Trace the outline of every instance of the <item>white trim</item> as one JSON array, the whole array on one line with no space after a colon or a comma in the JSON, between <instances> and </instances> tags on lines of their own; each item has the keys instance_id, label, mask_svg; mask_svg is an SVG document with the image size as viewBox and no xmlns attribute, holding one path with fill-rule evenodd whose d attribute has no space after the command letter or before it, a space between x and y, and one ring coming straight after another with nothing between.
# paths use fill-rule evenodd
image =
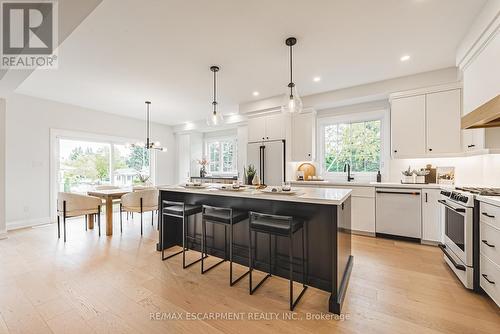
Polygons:
<instances>
[{"instance_id":1,"label":"white trim","mask_svg":"<svg viewBox=\"0 0 500 334\"><path fill-rule=\"evenodd\" d=\"M51 218L49 217L45 217L43 218L39 218L23 220L13 221L11 222L7 222L7 231L9 231L19 229L36 226L41 225L45 225L51 223Z\"/></svg>"},{"instance_id":2,"label":"white trim","mask_svg":"<svg viewBox=\"0 0 500 334\"><path fill-rule=\"evenodd\" d=\"M429 94L434 93L447 91L459 89L462 89L462 82L456 82L454 83L434 86L417 89L404 91L400 92L396 92L389 95L389 102L395 99L413 96Z\"/></svg>"},{"instance_id":3,"label":"white trim","mask_svg":"<svg viewBox=\"0 0 500 334\"><path fill-rule=\"evenodd\" d=\"M49 165L50 175L50 195L50 206L49 210L50 214L50 219L55 220L56 218L56 208L58 183L59 151L58 139L63 139L87 141L92 141L103 142L111 144L122 145L128 143L140 141L136 138L128 138L117 136L113 136L94 133L68 130L62 129L50 128L50 161ZM150 178L155 186L156 184L156 154L150 154ZM110 180L113 181L113 176L110 172ZM110 154L110 160L112 160L112 154Z\"/></svg>"},{"instance_id":4,"label":"white trim","mask_svg":"<svg viewBox=\"0 0 500 334\"><path fill-rule=\"evenodd\" d=\"M345 173L326 173L324 170L324 139L323 135L325 126L330 124L343 123L353 123L374 120L381 120L381 136L380 171L383 177L388 177L388 166L390 159L390 123L389 110L385 109L366 112L358 112L350 114L341 114L333 116L318 118L317 125L318 130L317 134L318 150L318 161L320 174L326 179L345 179ZM356 178L356 181L369 179L372 180L377 174L373 172L353 172Z\"/></svg>"},{"instance_id":5,"label":"white trim","mask_svg":"<svg viewBox=\"0 0 500 334\"><path fill-rule=\"evenodd\" d=\"M2 232L4 233L0 233L0 240L7 239L8 237L8 236L7 232Z\"/></svg>"},{"instance_id":6,"label":"white trim","mask_svg":"<svg viewBox=\"0 0 500 334\"><path fill-rule=\"evenodd\" d=\"M465 71L467 68L482 52L495 37L500 31L500 10L485 27L464 53L460 60L457 62L457 66L461 71Z\"/></svg>"}]
</instances>

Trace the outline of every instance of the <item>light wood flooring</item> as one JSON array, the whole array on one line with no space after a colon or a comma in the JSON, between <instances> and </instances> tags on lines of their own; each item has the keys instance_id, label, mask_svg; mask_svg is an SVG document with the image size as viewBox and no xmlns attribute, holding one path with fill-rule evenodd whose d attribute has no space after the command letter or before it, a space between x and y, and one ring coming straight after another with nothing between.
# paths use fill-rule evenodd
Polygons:
<instances>
[{"instance_id":1,"label":"light wood flooring","mask_svg":"<svg viewBox=\"0 0 500 334\"><path fill-rule=\"evenodd\" d=\"M246 278L234 287L228 287L228 264L224 264L202 276L198 264L186 270L182 269L180 255L163 263L155 249L157 233L145 217L145 234L141 239L138 221L125 222L122 236L116 223L113 237L97 236L97 229L85 232L82 219L68 222L68 240L66 244L57 239L57 226L53 225L11 232L8 239L0 240L0 333L277 333L500 333L500 311L488 298L466 291L444 263L441 252L437 247L353 235L354 266L343 311L344 320L306 320L308 312L317 316L326 315L328 293L310 288L297 307L295 317L303 320L283 319L288 312L288 281L272 277L252 296L248 295L248 282ZM246 320L186 320L187 315L194 312L201 318L213 314L243 313ZM277 319L248 320L249 314L256 318L271 316L271 312L276 312ZM164 317L172 312L184 318L180 320L168 320ZM151 321L152 314L161 318Z\"/></svg>"}]
</instances>

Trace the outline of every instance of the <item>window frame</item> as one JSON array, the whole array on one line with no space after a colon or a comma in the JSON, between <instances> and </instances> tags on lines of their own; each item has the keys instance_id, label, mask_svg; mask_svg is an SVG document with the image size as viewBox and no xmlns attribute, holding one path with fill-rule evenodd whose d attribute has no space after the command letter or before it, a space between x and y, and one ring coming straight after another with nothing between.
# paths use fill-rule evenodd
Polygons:
<instances>
[{"instance_id":1,"label":"window frame","mask_svg":"<svg viewBox=\"0 0 500 334\"><path fill-rule=\"evenodd\" d=\"M207 170L207 175L218 176L234 176L238 174L238 153L237 136L224 136L222 137L217 137L209 138L205 139L204 149L206 154L204 154L209 162ZM232 165L234 169L230 172L226 172L222 171L223 167L223 157L222 142L231 142L234 148ZM220 150L219 165L221 171L217 172L212 172L210 169L210 163L211 159L210 158L209 145L214 143L218 143Z\"/></svg>"},{"instance_id":2,"label":"window frame","mask_svg":"<svg viewBox=\"0 0 500 334\"><path fill-rule=\"evenodd\" d=\"M387 164L390 147L390 135L389 110L384 109L380 110L365 112L357 112L348 114L330 115L322 118L318 118L318 130L317 134L318 148L318 152L319 156L318 160L320 172L324 179L341 180L345 180L345 172L326 172L324 165L325 163L325 141L324 134L326 126L342 123L356 123L380 120L380 134L381 139L380 154L380 171L382 175L387 176ZM352 172L355 177L355 181L375 181L377 172L358 172L354 171Z\"/></svg>"}]
</instances>

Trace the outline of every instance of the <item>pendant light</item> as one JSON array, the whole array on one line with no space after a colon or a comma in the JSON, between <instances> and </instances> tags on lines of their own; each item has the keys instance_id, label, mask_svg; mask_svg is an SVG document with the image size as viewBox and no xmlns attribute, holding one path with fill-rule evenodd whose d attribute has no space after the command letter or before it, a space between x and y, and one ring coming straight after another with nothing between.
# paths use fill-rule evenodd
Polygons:
<instances>
[{"instance_id":1,"label":"pendant light","mask_svg":"<svg viewBox=\"0 0 500 334\"><path fill-rule=\"evenodd\" d=\"M289 51L290 57L289 55L290 65L290 82L287 87L288 87L286 92L284 95L282 104L281 108L282 112L287 113L300 113L303 107L301 99L297 92L295 84L293 81L293 52L292 47L296 44L297 40L295 37L290 37L286 39L285 44L289 47Z\"/></svg>"},{"instance_id":2,"label":"pendant light","mask_svg":"<svg viewBox=\"0 0 500 334\"><path fill-rule=\"evenodd\" d=\"M161 148L161 143L158 141L154 142L151 138L151 123L150 110L151 102L149 101L145 101L146 107L146 141L144 142L128 145L131 147L141 147L147 150L152 150L163 151L167 149L162 147Z\"/></svg>"},{"instance_id":3,"label":"pendant light","mask_svg":"<svg viewBox=\"0 0 500 334\"><path fill-rule=\"evenodd\" d=\"M211 66L210 69L213 73L213 94L214 92L212 106L213 104L213 112L212 110L207 120L207 124L210 126L218 126L223 124L224 120L222 115L217 109L218 103L216 100L217 94L216 96L217 91L216 80L216 73L221 69L217 66Z\"/></svg>"}]
</instances>

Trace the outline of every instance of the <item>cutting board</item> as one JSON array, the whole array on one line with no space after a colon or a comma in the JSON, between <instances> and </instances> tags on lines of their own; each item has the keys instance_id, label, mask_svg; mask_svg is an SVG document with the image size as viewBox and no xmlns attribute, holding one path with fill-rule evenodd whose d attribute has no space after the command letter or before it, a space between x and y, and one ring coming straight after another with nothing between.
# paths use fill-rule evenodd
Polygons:
<instances>
[{"instance_id":1,"label":"cutting board","mask_svg":"<svg viewBox=\"0 0 500 334\"><path fill-rule=\"evenodd\" d=\"M298 169L296 170L301 171L304 173L304 180L307 181L309 180L309 176L311 176L311 177L316 175L316 169L314 165L310 163L302 163L298 168Z\"/></svg>"}]
</instances>

